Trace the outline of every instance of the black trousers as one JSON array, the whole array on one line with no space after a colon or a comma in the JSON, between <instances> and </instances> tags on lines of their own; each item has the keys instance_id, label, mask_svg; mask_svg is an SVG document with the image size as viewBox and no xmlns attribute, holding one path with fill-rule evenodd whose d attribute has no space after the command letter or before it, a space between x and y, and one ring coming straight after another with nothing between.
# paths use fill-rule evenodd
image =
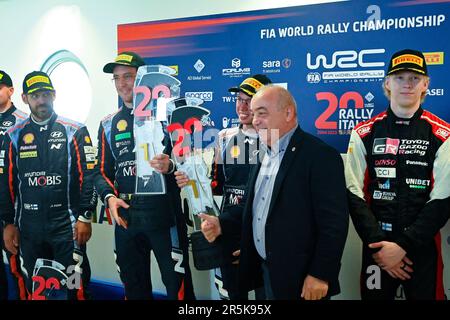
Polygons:
<instances>
[{"instance_id":1,"label":"black trousers","mask_svg":"<svg viewBox=\"0 0 450 320\"><path fill-rule=\"evenodd\" d=\"M168 300L176 300L193 299L193 290L187 255L186 241L180 241L179 232L179 227L176 222L171 226L164 227L160 226L154 227L151 216L143 209L135 209L131 208L127 210L120 210L121 215L128 221L128 229L115 225L115 240L116 262L119 268L120 278L124 285L126 298L130 300L144 300L153 299L151 277L150 272L151 268L150 261L151 251L153 251L161 273L162 280L166 288Z\"/></svg>"},{"instance_id":2,"label":"black trousers","mask_svg":"<svg viewBox=\"0 0 450 320\"><path fill-rule=\"evenodd\" d=\"M9 263L9 266L4 263L3 256L2 252L0 250L0 300L8 300L8 295L11 300L27 300L27 294L25 284L25 280L22 274L20 264L20 260L18 255L13 255L5 248L3 240L3 230L0 226L0 243L2 243L2 248L5 253ZM8 266L11 274L12 283L8 284L7 274L7 270ZM14 295L11 294L11 291L14 292ZM12 289L9 285L13 285Z\"/></svg>"},{"instance_id":3,"label":"black trousers","mask_svg":"<svg viewBox=\"0 0 450 320\"><path fill-rule=\"evenodd\" d=\"M363 245L361 280L361 298L364 300L391 300L395 299L397 290L400 284L403 286L406 299L411 300L434 300L444 296L443 287L443 275L442 268L443 264L441 256L438 253L438 248L434 242L428 245L415 254L406 255L413 263L412 268L411 279L403 281L398 279L392 278L384 269L379 269L380 279L379 288L375 287L373 283L376 283L375 274L372 270L376 264L372 257L372 252L366 248L367 244Z\"/></svg>"},{"instance_id":4,"label":"black trousers","mask_svg":"<svg viewBox=\"0 0 450 320\"><path fill-rule=\"evenodd\" d=\"M68 290L68 299L73 300L82 300L86 299L86 293L90 278L91 273L89 261L86 252L86 246L78 247L72 239L67 236L59 238L55 237L52 238L47 235L21 232L20 253L26 273L26 286L29 293L32 293L33 285L33 274L37 259L42 258L56 261L63 265L66 269L70 266L80 265L82 269L81 280L81 285L79 288Z\"/></svg>"},{"instance_id":5,"label":"black trousers","mask_svg":"<svg viewBox=\"0 0 450 320\"><path fill-rule=\"evenodd\" d=\"M215 269L215 276L216 286L219 292L220 298L223 300L248 300L248 294L242 294L239 287L239 264L228 263L220 268ZM264 287L255 289L255 300L265 300L265 292ZM226 292L223 291L225 288Z\"/></svg>"}]
</instances>

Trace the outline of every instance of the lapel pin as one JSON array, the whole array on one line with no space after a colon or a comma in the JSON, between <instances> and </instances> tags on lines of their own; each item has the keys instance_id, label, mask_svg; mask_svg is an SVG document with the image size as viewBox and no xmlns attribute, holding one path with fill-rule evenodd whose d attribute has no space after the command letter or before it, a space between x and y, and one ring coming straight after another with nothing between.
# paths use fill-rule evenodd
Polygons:
<instances>
[{"instance_id":1,"label":"lapel pin","mask_svg":"<svg viewBox=\"0 0 450 320\"><path fill-rule=\"evenodd\" d=\"M296 147L293 147L292 150L293 153L296 149Z\"/></svg>"}]
</instances>

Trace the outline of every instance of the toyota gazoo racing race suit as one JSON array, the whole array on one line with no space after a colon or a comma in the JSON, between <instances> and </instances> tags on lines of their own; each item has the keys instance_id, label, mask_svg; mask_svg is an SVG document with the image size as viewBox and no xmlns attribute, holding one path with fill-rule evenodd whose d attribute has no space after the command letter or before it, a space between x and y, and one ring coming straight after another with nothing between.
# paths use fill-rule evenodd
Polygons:
<instances>
[{"instance_id":1,"label":"toyota gazoo racing race suit","mask_svg":"<svg viewBox=\"0 0 450 320\"><path fill-rule=\"evenodd\" d=\"M24 280L20 268L20 260L18 255L13 255L4 247L3 238L3 224L0 227L0 242L2 243L3 255L0 255L0 300L8 300L8 293L14 294L13 300L19 299L24 300L26 299L26 290ZM18 122L28 117L28 115L17 108L12 104L10 108L3 113L0 113L0 173L2 174L5 169L5 151L1 151L1 147L3 143L3 138L6 134L7 130L13 126ZM3 260L3 256L5 253L8 260L14 288L12 290L8 290L8 282L6 274L6 267Z\"/></svg>"},{"instance_id":2,"label":"toyota gazoo racing race suit","mask_svg":"<svg viewBox=\"0 0 450 320\"><path fill-rule=\"evenodd\" d=\"M127 230L115 223L115 255L120 277L125 289L125 295L128 300L139 299L153 299L151 276L150 253L154 252L167 293L167 298L171 300L191 300L195 299L189 266L187 228L181 207L180 191L176 184L173 173L165 174L166 194L135 194L136 186L136 158L133 125L134 121L133 110L124 106L116 112L106 117L101 121L98 134L99 157L98 172L96 179L96 188L101 199L107 205L105 198L110 195L114 195L131 205L129 209L119 208L119 213L128 223ZM166 133L164 143L165 147L164 153L170 154L171 148L169 137Z\"/></svg>"},{"instance_id":3,"label":"toyota gazoo racing race suit","mask_svg":"<svg viewBox=\"0 0 450 320\"><path fill-rule=\"evenodd\" d=\"M240 249L241 228L242 222L242 216L247 197L247 185L252 166L257 165L259 159L260 145L258 137L256 133L243 132L242 126L222 130L219 132L218 143L215 151L216 153L211 173L212 177L212 187L214 195L223 195L219 219L222 231L222 235L215 241L221 241L227 263L223 267L215 269L215 278L216 286L222 299L229 299L234 300L248 298L239 296L238 269L238 264L232 264L240 259L232 255L235 251Z\"/></svg>"},{"instance_id":4,"label":"toyota gazoo racing race suit","mask_svg":"<svg viewBox=\"0 0 450 320\"><path fill-rule=\"evenodd\" d=\"M409 119L397 118L390 108L373 118L356 126L351 134L346 163L346 179L352 220L356 230L363 242L363 260L361 274L361 294L363 299L394 299L397 287L402 284L407 299L444 299L440 228L444 226L448 218L449 211L448 198L450 194L450 125L431 113L421 108ZM368 285L367 280L373 274L367 269L377 265L371 255L377 251L368 248L368 244L384 240L394 242L406 251L406 256L413 261L411 279L403 281L391 277L387 272L381 271L381 283L379 288Z\"/></svg>"},{"instance_id":5,"label":"toyota gazoo racing race suit","mask_svg":"<svg viewBox=\"0 0 450 320\"><path fill-rule=\"evenodd\" d=\"M95 152L87 129L84 125L53 114L46 124L37 124L29 117L8 130L2 150L5 154L4 161L4 170L0 177L0 214L6 224L15 224L20 230L20 255L23 260L22 270L26 278L27 289L31 295L33 284L33 271L37 258L54 260L66 267L66 272L70 269L81 274L81 288L72 288L68 291L70 299L84 299L84 285L88 282L90 275L89 263L85 251L85 245L81 246L74 240L74 232L76 221L90 222L97 203L92 182L95 164Z\"/></svg>"}]
</instances>

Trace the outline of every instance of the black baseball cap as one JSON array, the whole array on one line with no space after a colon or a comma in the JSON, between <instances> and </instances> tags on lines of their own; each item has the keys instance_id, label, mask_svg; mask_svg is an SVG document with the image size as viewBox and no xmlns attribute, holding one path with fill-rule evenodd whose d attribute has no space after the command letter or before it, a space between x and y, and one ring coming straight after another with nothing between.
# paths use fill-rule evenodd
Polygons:
<instances>
[{"instance_id":1,"label":"black baseball cap","mask_svg":"<svg viewBox=\"0 0 450 320\"><path fill-rule=\"evenodd\" d=\"M404 49L393 54L391 58L387 74L388 75L401 71L410 71L418 73L424 75L428 76L427 64L424 56L422 52L416 50L408 49Z\"/></svg>"},{"instance_id":2,"label":"black baseball cap","mask_svg":"<svg viewBox=\"0 0 450 320\"><path fill-rule=\"evenodd\" d=\"M23 93L26 94L30 94L39 91L55 91L55 90L51 81L47 73L40 71L33 71L25 76L23 83Z\"/></svg>"},{"instance_id":3,"label":"black baseball cap","mask_svg":"<svg viewBox=\"0 0 450 320\"><path fill-rule=\"evenodd\" d=\"M272 81L266 76L261 74L257 74L245 79L238 87L233 87L228 90L230 92L242 92L248 95L248 96L252 96L261 88L265 85L272 83Z\"/></svg>"},{"instance_id":4,"label":"black baseball cap","mask_svg":"<svg viewBox=\"0 0 450 320\"><path fill-rule=\"evenodd\" d=\"M113 73L114 68L118 65L122 65L127 66L138 68L141 66L145 65L145 63L142 57L137 54L133 52L130 52L126 51L128 52L123 52L118 55L114 61L105 65L103 69L103 72L108 73Z\"/></svg>"},{"instance_id":5,"label":"black baseball cap","mask_svg":"<svg viewBox=\"0 0 450 320\"><path fill-rule=\"evenodd\" d=\"M0 84L3 84L7 86L8 87L13 87L13 84L10 76L4 71L0 70Z\"/></svg>"}]
</instances>

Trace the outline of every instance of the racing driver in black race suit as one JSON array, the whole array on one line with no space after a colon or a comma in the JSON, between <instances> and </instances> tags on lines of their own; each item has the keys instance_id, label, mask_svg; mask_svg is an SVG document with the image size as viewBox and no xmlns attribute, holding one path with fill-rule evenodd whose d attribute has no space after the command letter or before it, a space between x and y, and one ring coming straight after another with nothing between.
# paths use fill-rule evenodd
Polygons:
<instances>
[{"instance_id":1,"label":"racing driver in black race suit","mask_svg":"<svg viewBox=\"0 0 450 320\"><path fill-rule=\"evenodd\" d=\"M0 146L1 148L6 131L20 121L28 117L28 115L22 111L16 108L14 104L11 100L14 90L12 79L6 72L0 70ZM13 281L13 290L8 285L8 281L6 273L6 267L3 261L3 256L0 254L0 300L7 300L12 291L17 294L11 299L17 299L26 300L26 291L23 277L21 273L19 256L11 254L3 245L3 223L0 227L0 243L2 243L2 249L6 252ZM4 172L4 166L5 152L0 150L0 172Z\"/></svg>"},{"instance_id":2,"label":"racing driver in black race suit","mask_svg":"<svg viewBox=\"0 0 450 320\"><path fill-rule=\"evenodd\" d=\"M450 147L449 143L450 125L421 107L429 82L427 66L423 53L414 50L406 49L393 54L384 83L385 94L390 99L390 106L386 111L355 127L351 135L346 162L346 179L351 214L354 225L363 242L363 251L361 277L361 299L394 299L398 286L402 284L407 299L444 299L440 228L444 226L448 218L448 198L450 194Z\"/></svg>"},{"instance_id":3,"label":"racing driver in black race suit","mask_svg":"<svg viewBox=\"0 0 450 320\"><path fill-rule=\"evenodd\" d=\"M124 285L126 300L146 300L154 298L151 277L150 255L152 250L157 261L169 300L191 300L195 299L188 259L188 250L187 227L182 214L180 195L173 174L175 168L174 163L167 154L172 151L168 134L164 140L165 154L156 155L149 163L164 176L167 190L165 194L136 194L136 158L134 133L133 92L134 83L139 67L145 65L144 59L134 52L121 52L114 61L104 65L103 72L112 74L115 87L123 103L118 111L106 117L101 121L98 134L99 162L95 183L101 200L107 205L115 223L115 254L121 280Z\"/></svg>"},{"instance_id":4,"label":"racing driver in black race suit","mask_svg":"<svg viewBox=\"0 0 450 320\"><path fill-rule=\"evenodd\" d=\"M53 112L53 102L56 94L51 81L45 72L35 71L26 76L23 83L23 101L30 106L31 116L8 130L3 146L5 169L0 175L0 216L5 223L4 236L5 246L12 253L16 255L20 244L20 255L24 263L24 274L27 279L27 289L31 295L33 284L33 269L38 258L55 260L67 269L81 273L81 286L68 291L70 299L84 299L83 282L88 278L83 270L90 272L85 254L85 245L91 235L91 219L95 204L92 179L95 165L95 154L87 128L81 124L59 116Z\"/></svg>"}]
</instances>

